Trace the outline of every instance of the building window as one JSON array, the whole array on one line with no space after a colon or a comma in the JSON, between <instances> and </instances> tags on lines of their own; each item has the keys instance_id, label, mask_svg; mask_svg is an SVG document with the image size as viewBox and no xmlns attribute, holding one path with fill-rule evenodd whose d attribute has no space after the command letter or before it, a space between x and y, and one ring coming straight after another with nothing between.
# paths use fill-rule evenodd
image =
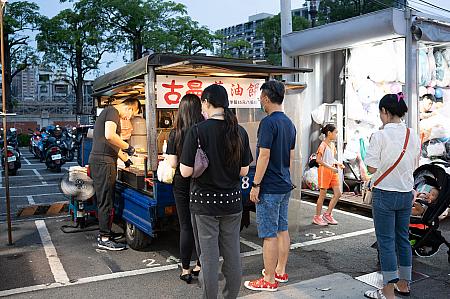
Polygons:
<instances>
[{"instance_id":1,"label":"building window","mask_svg":"<svg viewBox=\"0 0 450 299\"><path fill-rule=\"evenodd\" d=\"M55 85L55 93L62 94L67 94L68 92L68 86L66 85Z\"/></svg>"},{"instance_id":2,"label":"building window","mask_svg":"<svg viewBox=\"0 0 450 299\"><path fill-rule=\"evenodd\" d=\"M50 78L48 77L51 75L45 74L43 75L39 75L39 81L45 82L49 81Z\"/></svg>"},{"instance_id":3,"label":"building window","mask_svg":"<svg viewBox=\"0 0 450 299\"><path fill-rule=\"evenodd\" d=\"M48 93L48 87L46 85L42 85L41 87L40 85L40 93Z\"/></svg>"}]
</instances>

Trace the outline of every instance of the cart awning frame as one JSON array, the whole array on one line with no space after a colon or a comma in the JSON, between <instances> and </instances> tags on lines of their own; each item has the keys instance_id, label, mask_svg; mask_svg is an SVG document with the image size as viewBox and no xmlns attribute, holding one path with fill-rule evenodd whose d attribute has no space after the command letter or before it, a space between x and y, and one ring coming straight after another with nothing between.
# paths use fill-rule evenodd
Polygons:
<instances>
[{"instance_id":1,"label":"cart awning frame","mask_svg":"<svg viewBox=\"0 0 450 299\"><path fill-rule=\"evenodd\" d=\"M261 64L253 64L250 60L236 59L230 59L218 57L204 56L190 56L170 54L152 54L111 72L97 78L93 83L94 96L108 96L107 92L136 79L143 79L143 76L148 73L149 67L153 67L156 74L177 74L197 76L227 76L248 77L265 78L276 75L295 73L305 73L314 71L308 68L301 68L285 67Z\"/></svg>"}]
</instances>

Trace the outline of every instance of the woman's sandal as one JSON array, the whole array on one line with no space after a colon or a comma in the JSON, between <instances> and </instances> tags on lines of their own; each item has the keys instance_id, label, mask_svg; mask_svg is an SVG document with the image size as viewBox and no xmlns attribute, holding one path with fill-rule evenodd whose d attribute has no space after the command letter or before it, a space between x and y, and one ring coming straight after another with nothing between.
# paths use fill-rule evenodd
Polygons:
<instances>
[{"instance_id":1,"label":"woman's sandal","mask_svg":"<svg viewBox=\"0 0 450 299\"><path fill-rule=\"evenodd\" d=\"M201 270L196 270L198 271L191 270L191 274L196 277L198 277Z\"/></svg>"},{"instance_id":2,"label":"woman's sandal","mask_svg":"<svg viewBox=\"0 0 450 299\"><path fill-rule=\"evenodd\" d=\"M410 296L410 291L408 290L407 292L401 291L400 290L397 285L397 284L394 283L394 289L395 293L399 294L397 295L406 296Z\"/></svg>"},{"instance_id":3,"label":"woman's sandal","mask_svg":"<svg viewBox=\"0 0 450 299\"><path fill-rule=\"evenodd\" d=\"M365 292L364 295L366 298L377 299L387 299L387 298L383 293L381 289L377 289L379 290L370 290Z\"/></svg>"},{"instance_id":4,"label":"woman's sandal","mask_svg":"<svg viewBox=\"0 0 450 299\"><path fill-rule=\"evenodd\" d=\"M192 282L192 276L189 272L189 274L182 274L179 276L181 280L185 281L188 285L189 284Z\"/></svg>"}]
</instances>

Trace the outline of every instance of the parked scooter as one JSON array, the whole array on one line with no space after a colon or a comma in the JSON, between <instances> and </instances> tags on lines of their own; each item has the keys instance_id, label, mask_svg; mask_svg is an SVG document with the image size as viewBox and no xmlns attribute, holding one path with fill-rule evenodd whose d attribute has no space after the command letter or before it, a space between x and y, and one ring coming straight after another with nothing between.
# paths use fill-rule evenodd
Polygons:
<instances>
[{"instance_id":1,"label":"parked scooter","mask_svg":"<svg viewBox=\"0 0 450 299\"><path fill-rule=\"evenodd\" d=\"M70 162L74 160L76 148L76 128L72 128L74 129L65 129L63 133L63 137L62 141L64 142L64 146L63 153L66 159L66 161Z\"/></svg>"},{"instance_id":2,"label":"parked scooter","mask_svg":"<svg viewBox=\"0 0 450 299\"><path fill-rule=\"evenodd\" d=\"M39 144L40 143L42 138L41 133L41 131L37 130L34 131L30 129L30 135L29 152L33 154L35 158L39 158L41 157L41 153L40 149Z\"/></svg>"},{"instance_id":3,"label":"parked scooter","mask_svg":"<svg viewBox=\"0 0 450 299\"><path fill-rule=\"evenodd\" d=\"M16 175L19 168L21 168L21 155L19 150L17 137L17 133L15 128L11 128L7 133L7 151L5 156L4 147L3 130L2 128L0 143L2 154L2 168L5 169L5 163L8 163L8 173L11 175Z\"/></svg>"},{"instance_id":4,"label":"parked scooter","mask_svg":"<svg viewBox=\"0 0 450 299\"><path fill-rule=\"evenodd\" d=\"M48 169L53 170L57 172L61 172L61 168L65 163L65 157L63 153L63 147L64 149L63 143L61 139L62 135L62 130L60 127L56 127L56 128L50 131L50 138L49 136L44 145L45 145L45 163Z\"/></svg>"}]
</instances>

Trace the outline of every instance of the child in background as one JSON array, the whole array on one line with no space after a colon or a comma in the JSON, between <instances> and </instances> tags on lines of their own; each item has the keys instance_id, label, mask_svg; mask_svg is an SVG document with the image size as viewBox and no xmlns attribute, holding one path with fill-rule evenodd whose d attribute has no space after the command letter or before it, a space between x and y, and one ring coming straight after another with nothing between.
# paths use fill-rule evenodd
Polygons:
<instances>
[{"instance_id":1,"label":"child in background","mask_svg":"<svg viewBox=\"0 0 450 299\"><path fill-rule=\"evenodd\" d=\"M313 218L313 224L324 226L329 224L334 225L339 223L332 217L332 211L341 196L340 185L338 173L338 168L342 169L345 168L343 164L338 162L335 158L336 152L336 147L334 143L337 138L338 131L333 124L327 124L321 131L325 138L320 145L317 152L317 156L316 160L319 165L318 174L318 182L320 193L317 201L316 212L315 216ZM327 211L322 216L322 210L323 202L325 198L327 190L332 188L334 194L329 204Z\"/></svg>"}]
</instances>

